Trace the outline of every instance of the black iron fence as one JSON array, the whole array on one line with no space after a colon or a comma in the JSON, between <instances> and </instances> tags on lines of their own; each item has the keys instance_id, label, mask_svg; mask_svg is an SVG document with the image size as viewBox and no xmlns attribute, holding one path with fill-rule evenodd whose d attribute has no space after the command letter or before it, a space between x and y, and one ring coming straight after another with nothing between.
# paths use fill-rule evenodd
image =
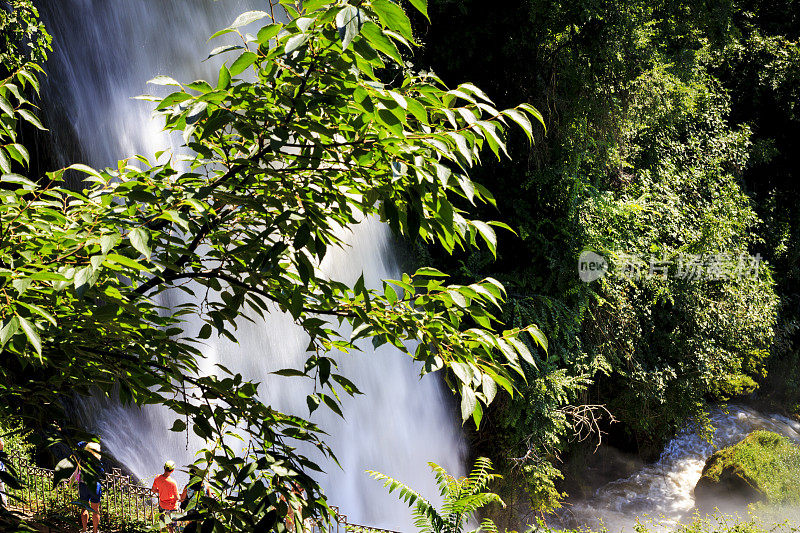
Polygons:
<instances>
[{"instance_id":1,"label":"black iron fence","mask_svg":"<svg viewBox=\"0 0 800 533\"><path fill-rule=\"evenodd\" d=\"M320 528L323 533L400 533L396 531L376 528L372 527L348 522L347 517L340 513L339 509L335 507L332 507L336 515L337 519L336 523Z\"/></svg>"},{"instance_id":2,"label":"black iron fence","mask_svg":"<svg viewBox=\"0 0 800 533\"><path fill-rule=\"evenodd\" d=\"M6 487L6 501L10 509L29 515L56 518L63 515L64 518L75 517L82 507L79 502L77 483L70 487L67 481L63 481L54 486L54 470L34 466L26 457L11 452L8 456L7 465L13 469L20 484L20 488ZM101 482L103 490L103 504L100 508L101 522L105 528L113 528L118 525L133 524L149 525L156 521L158 514L156 497L149 489L118 469L113 469L110 473L106 473Z\"/></svg>"},{"instance_id":3,"label":"black iron fence","mask_svg":"<svg viewBox=\"0 0 800 533\"><path fill-rule=\"evenodd\" d=\"M8 456L7 465L14 469L21 488L6 487L8 508L29 515L68 520L75 520L82 506L79 502L77 485L70 487L65 480L53 487L54 471L36 466L23 456L12 452ZM103 499L100 508L102 531L151 525L158 521L158 504L156 495L149 488L117 469L113 469L111 473L106 473L102 481ZM338 508L332 507L337 519L329 523L307 523L303 533L394 533L398 532L348 522L346 516L340 513Z\"/></svg>"}]
</instances>

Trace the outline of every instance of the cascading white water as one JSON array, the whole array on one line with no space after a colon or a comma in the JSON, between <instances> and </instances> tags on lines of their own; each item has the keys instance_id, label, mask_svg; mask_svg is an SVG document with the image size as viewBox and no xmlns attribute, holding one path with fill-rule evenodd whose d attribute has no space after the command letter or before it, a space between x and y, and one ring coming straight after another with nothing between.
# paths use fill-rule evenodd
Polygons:
<instances>
[{"instance_id":1,"label":"cascading white water","mask_svg":"<svg viewBox=\"0 0 800 533\"><path fill-rule=\"evenodd\" d=\"M675 523L694 507L693 491L706 461L715 450L734 444L753 431L761 429L773 431L800 443L800 423L779 415L764 415L748 407L732 405L726 409L714 408L710 415L711 424L716 428L712 444L705 440L691 427L687 427L669 442L655 463L644 466L629 477L612 482L598 489L592 498L572 503L568 510L568 517L579 525L597 528L601 523L613 533L623 530L630 531L637 518L649 517L665 524Z\"/></svg>"},{"instance_id":2,"label":"cascading white water","mask_svg":"<svg viewBox=\"0 0 800 533\"><path fill-rule=\"evenodd\" d=\"M48 65L49 76L44 85L44 107L57 147L75 138L85 161L99 167L136 153L147 155L171 146L170 138L160 131L160 124L151 118L151 107L130 97L149 91L144 82L160 73L184 80L214 77L219 65L212 61L202 63L212 45L206 42L207 36L230 23L241 11L267 8L264 0L42 0L39 7L54 38L55 51ZM346 422L319 410L313 419L331 434L329 440L344 470L332 464L324 465L328 472L321 481L331 501L356 522L397 529L411 529L408 509L363 472L366 468L380 470L415 486L435 501L437 494L426 462L432 460L457 473L462 473L463 446L457 424L447 406L448 401L435 378L418 379L418 367L389 349L369 350L339 358L341 372L351 378L366 395L345 402ZM239 344L211 340L204 351L206 371L213 371L214 363L222 363L249 378L262 381L261 398L279 409L307 415L304 387L295 380L269 376L270 371L302 364L306 342L301 331L285 316L275 312L265 323L251 324L243 321L236 334ZM167 457L188 464L199 444L183 435L169 432L173 418L164 410L152 407L141 410L89 403L83 407L108 450L145 481L158 473ZM363 270L367 284L376 288L382 279L398 277L398 270L385 227L370 218L353 229L347 250L334 250L321 267L327 276L353 283ZM188 324L187 335L199 331L200 323Z\"/></svg>"}]
</instances>

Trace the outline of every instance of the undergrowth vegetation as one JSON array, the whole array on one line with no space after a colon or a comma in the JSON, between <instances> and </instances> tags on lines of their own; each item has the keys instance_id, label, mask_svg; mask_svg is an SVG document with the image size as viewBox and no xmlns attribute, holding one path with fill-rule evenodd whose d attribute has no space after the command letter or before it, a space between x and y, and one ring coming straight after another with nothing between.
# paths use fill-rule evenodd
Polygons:
<instances>
[{"instance_id":1,"label":"undergrowth vegetation","mask_svg":"<svg viewBox=\"0 0 800 533\"><path fill-rule=\"evenodd\" d=\"M430 252L441 269L457 273L465 281L491 275L508 283L511 305L503 317L510 323L536 322L548 335L549 352L539 351L520 396L495 404L482 434L475 435L476 452L490 456L505 475L498 488L506 500L524 484L530 505L510 505L504 514L511 524L531 508L547 510L578 485L560 479L564 461L578 463L570 472L580 472L603 430L603 440L649 461L657 458L666 440L691 419L702 425L710 403L777 392L779 410L800 404L800 389L796 362L798 279L797 157L792 156L800 136L797 5L789 0L715 2L709 3L627 0L620 3L524 1L487 11L479 0L440 0L432 2L431 17L452 24L432 27L426 34L425 61L446 80L466 76L501 93L506 100L526 99L542 110L547 128L530 148L519 140L508 143L515 163L496 162L480 169L481 178L497 192L498 207L519 236L505 236L496 263L476 250L452 256ZM707 267L719 258L758 257L760 269L747 276L685 275L691 256ZM600 253L611 264L606 276L587 284L578 277L578 257L585 249ZM599 417L574 416L576 405L605 406L619 423L597 410ZM643 277L626 276L622 267L630 257L638 258ZM464 41L463 28L474 29Z\"/></svg>"},{"instance_id":2,"label":"undergrowth vegetation","mask_svg":"<svg viewBox=\"0 0 800 533\"><path fill-rule=\"evenodd\" d=\"M740 515L724 514L719 512L703 515L697 514L687 517L679 523L653 518L647 518L637 519L630 528L636 533L794 533L800 531L800 510L783 508L779 517L775 513L775 509L766 512L762 509L752 509ZM549 528L541 521L536 525L530 528L526 533L619 533L603 527L596 529L557 529Z\"/></svg>"}]
</instances>

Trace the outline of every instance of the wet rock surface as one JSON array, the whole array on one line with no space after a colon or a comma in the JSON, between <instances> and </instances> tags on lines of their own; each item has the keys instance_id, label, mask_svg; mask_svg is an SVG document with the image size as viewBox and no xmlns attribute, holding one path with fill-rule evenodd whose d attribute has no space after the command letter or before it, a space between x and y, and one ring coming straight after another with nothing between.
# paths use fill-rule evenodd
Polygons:
<instances>
[{"instance_id":1,"label":"wet rock surface","mask_svg":"<svg viewBox=\"0 0 800 533\"><path fill-rule=\"evenodd\" d=\"M766 501L767 497L766 492L758 486L758 482L750 476L738 465L724 465L716 479L706 475L706 471L720 460L715 454L707 462L700 479L695 487L694 492L697 509L710 510L716 507L743 507L750 503Z\"/></svg>"},{"instance_id":2,"label":"wet rock surface","mask_svg":"<svg viewBox=\"0 0 800 533\"><path fill-rule=\"evenodd\" d=\"M704 510L742 507L750 503L762 502L769 503L794 503L797 496L796 491L791 488L796 483L797 465L795 459L800 453L800 448L779 434L762 430L752 432L739 442L716 452L707 460L694 490L697 509Z\"/></svg>"}]
</instances>

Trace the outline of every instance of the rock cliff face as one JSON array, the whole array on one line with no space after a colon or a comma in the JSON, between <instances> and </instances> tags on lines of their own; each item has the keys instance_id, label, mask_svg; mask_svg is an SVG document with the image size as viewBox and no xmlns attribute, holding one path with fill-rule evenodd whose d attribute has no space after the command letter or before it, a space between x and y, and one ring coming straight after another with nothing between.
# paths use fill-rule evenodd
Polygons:
<instances>
[{"instance_id":1,"label":"rock cliff face","mask_svg":"<svg viewBox=\"0 0 800 533\"><path fill-rule=\"evenodd\" d=\"M798 503L800 499L796 481L800 472L800 448L784 437L768 431L755 431L736 444L718 451L709 458L694 491L697 509L708 510L717 507L724 509L743 506L750 503L761 502L775 504Z\"/></svg>"}]
</instances>

